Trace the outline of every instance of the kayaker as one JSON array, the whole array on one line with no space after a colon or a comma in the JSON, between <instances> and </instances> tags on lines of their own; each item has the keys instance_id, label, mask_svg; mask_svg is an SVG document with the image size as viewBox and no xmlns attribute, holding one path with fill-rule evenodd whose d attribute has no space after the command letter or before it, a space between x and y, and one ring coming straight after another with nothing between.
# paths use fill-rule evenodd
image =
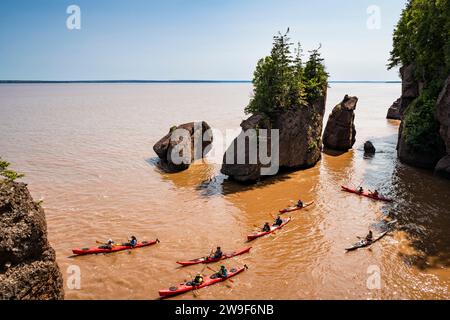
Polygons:
<instances>
[{"instance_id":1,"label":"kayaker","mask_svg":"<svg viewBox=\"0 0 450 320\"><path fill-rule=\"evenodd\" d=\"M371 243L373 239L373 234L371 230L369 230L369 232L366 237L365 240L367 243Z\"/></svg>"},{"instance_id":2,"label":"kayaker","mask_svg":"<svg viewBox=\"0 0 450 320\"><path fill-rule=\"evenodd\" d=\"M268 222L266 222L263 227L262 230L262 232L269 232L270 230L270 226Z\"/></svg>"},{"instance_id":3,"label":"kayaker","mask_svg":"<svg viewBox=\"0 0 450 320\"><path fill-rule=\"evenodd\" d=\"M192 280L192 284L195 286L198 286L202 284L203 282L203 275L199 273L195 276L195 277L193 281Z\"/></svg>"},{"instance_id":4,"label":"kayaker","mask_svg":"<svg viewBox=\"0 0 450 320\"><path fill-rule=\"evenodd\" d=\"M283 220L279 217L281 216L278 216L275 221L273 225L274 226L280 226L283 222Z\"/></svg>"},{"instance_id":5,"label":"kayaker","mask_svg":"<svg viewBox=\"0 0 450 320\"><path fill-rule=\"evenodd\" d=\"M115 243L112 239L110 239L103 245L98 247L101 249L112 249L112 248Z\"/></svg>"},{"instance_id":6,"label":"kayaker","mask_svg":"<svg viewBox=\"0 0 450 320\"><path fill-rule=\"evenodd\" d=\"M123 246L129 246L133 247L137 245L137 238L135 236L131 236L131 237L128 243L124 243Z\"/></svg>"},{"instance_id":7,"label":"kayaker","mask_svg":"<svg viewBox=\"0 0 450 320\"><path fill-rule=\"evenodd\" d=\"M364 191L365 190L361 187L359 187L358 192L362 194Z\"/></svg>"},{"instance_id":8,"label":"kayaker","mask_svg":"<svg viewBox=\"0 0 450 320\"><path fill-rule=\"evenodd\" d=\"M223 264L220 268L219 272L216 274L221 278L226 278L228 274L227 271L227 270Z\"/></svg>"},{"instance_id":9,"label":"kayaker","mask_svg":"<svg viewBox=\"0 0 450 320\"><path fill-rule=\"evenodd\" d=\"M372 196L377 197L379 196L379 194L377 190L374 190L376 191L372 192Z\"/></svg>"},{"instance_id":10,"label":"kayaker","mask_svg":"<svg viewBox=\"0 0 450 320\"><path fill-rule=\"evenodd\" d=\"M217 247L215 253L210 257L213 259L218 259L222 257L223 256L223 252L221 251L221 247Z\"/></svg>"},{"instance_id":11,"label":"kayaker","mask_svg":"<svg viewBox=\"0 0 450 320\"><path fill-rule=\"evenodd\" d=\"M299 208L303 208L304 204L302 200L299 199L297 203L297 207Z\"/></svg>"}]
</instances>

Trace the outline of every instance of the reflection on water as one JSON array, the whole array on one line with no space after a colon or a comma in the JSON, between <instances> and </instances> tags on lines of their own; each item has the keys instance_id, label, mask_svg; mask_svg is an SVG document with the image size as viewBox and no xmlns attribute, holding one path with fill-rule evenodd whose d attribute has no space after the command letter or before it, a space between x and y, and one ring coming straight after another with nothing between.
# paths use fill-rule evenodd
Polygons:
<instances>
[{"instance_id":1,"label":"reflection on water","mask_svg":"<svg viewBox=\"0 0 450 320\"><path fill-rule=\"evenodd\" d=\"M251 268L237 277L231 287L221 284L202 290L197 299L338 299L449 298L450 282L449 262L450 188L448 181L435 178L431 173L404 166L395 159L398 122L385 120L386 108L399 96L400 84L333 84L329 91L326 119L332 108L347 94L359 96L356 114L357 141L353 149L346 153L324 152L322 159L315 167L302 171L285 173L252 185L243 186L227 180L220 172L220 164L198 162L184 172L169 174L159 169L152 147L172 125L202 119L218 130L239 128L252 86L246 84L63 84L59 85L0 85L0 154L13 163L14 168L25 173L34 198L43 198L48 222L49 237L64 275L67 267L73 263L81 267L81 290L66 290L67 299L152 299L157 297L157 290L188 278L205 266L178 268L174 261L202 256L219 244L226 251L245 247L246 235L272 218L281 209L300 197L305 201L315 200L315 206L290 214L294 220L279 232L253 242L251 253L225 262L227 266L246 264ZM141 239L159 238L161 243L153 247L115 254L69 258L73 247L96 245L94 241L112 238L121 242L132 234ZM399 220L390 226L396 230L368 249L345 253L344 248L354 243L371 228L376 232L386 229L385 221ZM361 184L396 198L393 204L380 203L340 191L340 185L357 186ZM369 266L378 266L381 272L382 286L380 290L369 290L366 284ZM378 152L372 157L364 157L363 143L371 139ZM175 299L193 299L192 293Z\"/></svg>"}]
</instances>

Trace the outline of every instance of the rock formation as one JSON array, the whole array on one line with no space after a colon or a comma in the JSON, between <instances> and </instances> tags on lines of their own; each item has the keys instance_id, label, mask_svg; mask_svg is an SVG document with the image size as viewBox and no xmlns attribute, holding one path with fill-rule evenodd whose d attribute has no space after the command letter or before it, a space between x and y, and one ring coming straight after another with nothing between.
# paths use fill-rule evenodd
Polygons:
<instances>
[{"instance_id":1,"label":"rock formation","mask_svg":"<svg viewBox=\"0 0 450 320\"><path fill-rule=\"evenodd\" d=\"M442 151L436 151L432 152L425 150L419 150L408 144L404 133L405 121L402 121L399 128L399 132L397 150L398 158L404 163L413 166L426 169L434 169L437 163L442 158ZM409 108L412 104L412 102L418 98L422 91L424 84L415 80L414 77L414 64L401 68L402 84L402 92L400 108L400 113L402 117L408 113ZM445 122L445 116L441 119Z\"/></svg>"},{"instance_id":2,"label":"rock formation","mask_svg":"<svg viewBox=\"0 0 450 320\"><path fill-rule=\"evenodd\" d=\"M249 129L278 129L279 135L279 168L284 169L297 169L310 167L316 164L321 158L321 137L323 118L325 110L326 89L324 95L309 105L293 108L278 112L271 120L260 114L256 114L245 120L241 124L242 131L239 137L234 140L224 155L221 172L234 180L241 182L252 182L257 180L262 177L261 168L269 166L262 165L259 156L255 164L249 161L249 148L247 147L239 152L237 149L238 143L238 139L249 133ZM237 155L244 151L246 161L238 164ZM270 145L272 138L269 133L267 141L267 151L271 150ZM257 145L259 151L261 147L261 140ZM248 138L255 142L256 136ZM233 159L227 160L227 156ZM273 174L278 173L278 169Z\"/></svg>"},{"instance_id":3,"label":"rock formation","mask_svg":"<svg viewBox=\"0 0 450 320\"><path fill-rule=\"evenodd\" d=\"M364 145L364 150L365 154L375 154L376 150L376 149L371 141L366 141Z\"/></svg>"},{"instance_id":4,"label":"rock formation","mask_svg":"<svg viewBox=\"0 0 450 320\"><path fill-rule=\"evenodd\" d=\"M400 68L400 73L402 81L402 90L400 98L397 99L388 110L387 118L390 119L401 120L403 114L407 108L420 94L420 90L423 86L423 84L416 81L414 77L414 65L411 64Z\"/></svg>"},{"instance_id":5,"label":"rock formation","mask_svg":"<svg viewBox=\"0 0 450 320\"><path fill-rule=\"evenodd\" d=\"M351 149L356 140L356 132L354 123L355 111L358 100L358 97L351 97L345 94L343 101L336 106L334 108L330 115L324 132L323 139L324 146L330 149L342 151L347 151Z\"/></svg>"},{"instance_id":6,"label":"rock formation","mask_svg":"<svg viewBox=\"0 0 450 320\"><path fill-rule=\"evenodd\" d=\"M201 159L209 151L209 147L213 140L211 129L209 125L205 121L200 122L191 122L172 127L167 134L156 143L152 148L161 160L161 163L166 170L172 172L178 172L188 169L191 163L196 160ZM184 150L190 150L190 154L183 154ZM176 155L177 159L173 159L174 155ZM185 131L186 136L182 135ZM179 161L181 157L183 161Z\"/></svg>"},{"instance_id":7,"label":"rock formation","mask_svg":"<svg viewBox=\"0 0 450 320\"><path fill-rule=\"evenodd\" d=\"M407 107L420 95L420 90L423 86L423 84L416 81L414 76L415 68L413 64L406 66L400 68L400 73L402 81L402 91L400 99L400 115L402 116Z\"/></svg>"},{"instance_id":8,"label":"rock formation","mask_svg":"<svg viewBox=\"0 0 450 320\"><path fill-rule=\"evenodd\" d=\"M55 259L55 253L48 243L45 216L44 212L40 205L34 202L25 184L12 182L0 182L0 299L64 299L63 279Z\"/></svg>"},{"instance_id":9,"label":"rock formation","mask_svg":"<svg viewBox=\"0 0 450 320\"><path fill-rule=\"evenodd\" d=\"M437 119L440 125L440 133L441 137L445 144L446 148L446 154L437 164L435 170L437 174L445 177L450 179L450 75L446 81L437 101Z\"/></svg>"},{"instance_id":10,"label":"rock formation","mask_svg":"<svg viewBox=\"0 0 450 320\"><path fill-rule=\"evenodd\" d=\"M388 112L386 118L389 119L397 120L401 120L400 108L401 104L401 97L394 102L388 110Z\"/></svg>"}]
</instances>

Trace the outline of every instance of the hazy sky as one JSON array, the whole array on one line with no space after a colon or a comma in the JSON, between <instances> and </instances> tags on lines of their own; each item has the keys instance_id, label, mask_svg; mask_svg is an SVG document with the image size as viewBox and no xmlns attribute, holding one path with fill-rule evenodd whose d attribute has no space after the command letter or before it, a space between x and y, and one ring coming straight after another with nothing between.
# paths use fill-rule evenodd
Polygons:
<instances>
[{"instance_id":1,"label":"hazy sky","mask_svg":"<svg viewBox=\"0 0 450 320\"><path fill-rule=\"evenodd\" d=\"M205 79L250 80L257 60L269 53L273 35L290 27L292 42L300 41L306 51L322 45L322 51L331 80L398 80L398 72L385 70L392 42L392 31L407 0L167 0L129 0L125 1L105 0L0 0L0 79L56 80L135 79ZM66 25L68 5L77 4L81 10L81 30L69 30ZM376 11L366 10L374 5L380 9L379 20Z\"/></svg>"}]
</instances>

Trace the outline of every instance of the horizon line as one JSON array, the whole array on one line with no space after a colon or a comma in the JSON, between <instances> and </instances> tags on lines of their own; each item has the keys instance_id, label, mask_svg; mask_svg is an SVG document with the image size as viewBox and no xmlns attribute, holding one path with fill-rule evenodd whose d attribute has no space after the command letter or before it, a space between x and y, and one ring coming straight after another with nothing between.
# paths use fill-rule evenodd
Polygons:
<instances>
[{"instance_id":1,"label":"horizon line","mask_svg":"<svg viewBox=\"0 0 450 320\"><path fill-rule=\"evenodd\" d=\"M184 80L176 79L174 80L0 80L0 84L46 84L79 83L146 83L252 83L252 80L217 80L199 79L201 80L188 79ZM401 83L401 80L330 80L329 83Z\"/></svg>"}]
</instances>

